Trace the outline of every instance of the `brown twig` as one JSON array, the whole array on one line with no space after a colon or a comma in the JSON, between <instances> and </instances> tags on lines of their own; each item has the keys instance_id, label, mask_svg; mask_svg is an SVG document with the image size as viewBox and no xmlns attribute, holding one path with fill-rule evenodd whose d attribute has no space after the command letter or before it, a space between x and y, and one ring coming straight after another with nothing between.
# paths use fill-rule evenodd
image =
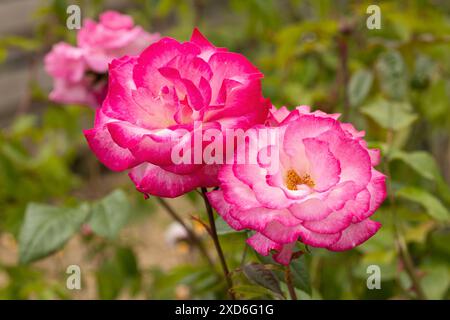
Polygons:
<instances>
[{"instance_id":1,"label":"brown twig","mask_svg":"<svg viewBox=\"0 0 450 320\"><path fill-rule=\"evenodd\" d=\"M214 264L207 251L203 244L192 229L188 226L168 203L162 198L156 197L157 200L170 216L184 228L191 242L196 246L199 251L204 257L210 266L215 270Z\"/></svg>"},{"instance_id":2,"label":"brown twig","mask_svg":"<svg viewBox=\"0 0 450 320\"><path fill-rule=\"evenodd\" d=\"M207 189L202 187L201 190L208 216L210 226L211 236L213 240L221 264L225 279L228 289L228 293L231 299L235 301L235 296L233 290L232 292L233 285L229 270L218 238L213 211L211 206L206 195Z\"/></svg>"}]
</instances>

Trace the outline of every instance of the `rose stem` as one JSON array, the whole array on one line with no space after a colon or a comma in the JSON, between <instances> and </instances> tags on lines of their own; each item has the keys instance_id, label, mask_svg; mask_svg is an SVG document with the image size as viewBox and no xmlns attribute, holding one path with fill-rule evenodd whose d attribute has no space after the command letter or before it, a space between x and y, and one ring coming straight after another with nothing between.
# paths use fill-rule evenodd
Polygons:
<instances>
[{"instance_id":1,"label":"rose stem","mask_svg":"<svg viewBox=\"0 0 450 320\"><path fill-rule=\"evenodd\" d=\"M191 228L188 226L186 224L170 205L163 199L158 197L155 197L158 201L164 208L170 216L184 228L190 240L197 248L204 257L210 266L214 269L215 269L214 264L208 253L200 240Z\"/></svg>"},{"instance_id":2,"label":"rose stem","mask_svg":"<svg viewBox=\"0 0 450 320\"><path fill-rule=\"evenodd\" d=\"M208 189L204 188L201 188L202 194L207 212L210 226L211 233L210 233L214 243L216 250L218 254L228 288L228 293L231 299L235 301L235 296L232 290L233 284L230 275L228 267L218 238L214 217L213 210L210 204L206 195Z\"/></svg>"},{"instance_id":3,"label":"rose stem","mask_svg":"<svg viewBox=\"0 0 450 320\"><path fill-rule=\"evenodd\" d=\"M289 264L287 265L285 269L285 279L288 289L291 299L292 300L298 300L297 297L294 286L293 286L291 273Z\"/></svg>"}]
</instances>

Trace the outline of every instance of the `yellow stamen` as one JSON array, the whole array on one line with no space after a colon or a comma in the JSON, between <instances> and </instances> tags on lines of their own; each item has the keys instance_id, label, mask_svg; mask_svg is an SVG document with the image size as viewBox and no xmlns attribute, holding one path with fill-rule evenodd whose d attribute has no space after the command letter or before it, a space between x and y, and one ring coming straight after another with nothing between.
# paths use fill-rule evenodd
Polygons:
<instances>
[{"instance_id":1,"label":"yellow stamen","mask_svg":"<svg viewBox=\"0 0 450 320\"><path fill-rule=\"evenodd\" d=\"M286 187L290 190L297 190L297 185L302 184L306 185L312 188L316 185L309 174L305 174L301 178L295 170L291 169L287 171L286 178Z\"/></svg>"}]
</instances>

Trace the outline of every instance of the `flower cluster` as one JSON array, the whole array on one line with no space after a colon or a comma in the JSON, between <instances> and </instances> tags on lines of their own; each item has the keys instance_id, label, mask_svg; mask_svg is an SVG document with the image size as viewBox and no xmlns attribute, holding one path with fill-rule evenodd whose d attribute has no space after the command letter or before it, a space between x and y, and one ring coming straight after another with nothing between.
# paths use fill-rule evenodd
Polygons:
<instances>
[{"instance_id":1,"label":"flower cluster","mask_svg":"<svg viewBox=\"0 0 450 320\"><path fill-rule=\"evenodd\" d=\"M217 175L218 165L208 164L203 161L193 161L183 164L177 164L172 154L174 147L182 145L183 151L195 158L194 138L198 133L201 137L209 130L220 131L231 129L246 129L265 122L269 108L269 102L262 97L261 86L262 74L243 56L212 45L199 31L195 29L189 42L182 43L170 38L164 38L150 46L137 57L126 56L111 63L109 73L109 87L108 94L101 108L97 110L95 127L85 132L88 143L101 162L111 169L119 171L130 169L130 176L138 190L146 194L167 197L175 197L199 187L212 187L218 184ZM211 142L203 142L200 148L200 154Z\"/></svg>"},{"instance_id":2,"label":"flower cluster","mask_svg":"<svg viewBox=\"0 0 450 320\"><path fill-rule=\"evenodd\" d=\"M96 108L100 106L105 97L107 90L107 82L106 77L109 63L115 58L119 58L124 55L137 55L151 43L159 40L159 34L149 34L140 27L134 25L132 18L114 11L107 11L102 14L98 23L87 18L77 35L77 47L63 42L55 44L52 49L45 57L45 68L47 72L54 79L54 87L49 97L52 101L60 103L74 103L86 105Z\"/></svg>"},{"instance_id":3,"label":"flower cluster","mask_svg":"<svg viewBox=\"0 0 450 320\"><path fill-rule=\"evenodd\" d=\"M96 113L94 127L84 132L90 148L104 165L115 171L127 170L137 189L147 196L176 197L200 187L216 187L206 194L211 204L227 223L236 230L249 229L254 233L247 241L259 254L267 255L273 250L275 260L282 264L289 264L297 241L335 251L347 250L361 244L376 233L381 225L369 218L386 198L385 176L374 168L380 161L380 151L368 148L362 131L357 131L351 124L338 121L339 115L310 110L309 106L300 106L291 111L284 107L276 110L263 95L261 87L262 73L243 56L214 46L196 28L189 41L182 43L167 37L160 39L134 26L131 18L112 12L102 14L99 24L88 20L78 35L78 48L63 43L57 44L46 58L47 71L55 78L55 88L49 97L60 102L80 102L95 106L102 102ZM104 74L108 68L108 85L100 85L94 76ZM245 133L244 137L228 136L229 129ZM223 147L228 153L222 156Z\"/></svg>"}]
</instances>

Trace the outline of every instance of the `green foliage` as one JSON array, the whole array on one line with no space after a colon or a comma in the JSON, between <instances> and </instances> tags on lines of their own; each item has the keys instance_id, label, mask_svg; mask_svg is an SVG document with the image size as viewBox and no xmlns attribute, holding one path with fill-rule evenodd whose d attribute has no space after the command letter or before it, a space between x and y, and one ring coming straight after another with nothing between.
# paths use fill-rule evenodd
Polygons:
<instances>
[{"instance_id":1,"label":"green foliage","mask_svg":"<svg viewBox=\"0 0 450 320\"><path fill-rule=\"evenodd\" d=\"M382 54L377 62L377 69L381 91L385 95L389 98L396 100L404 100L406 96L407 90L407 86L406 67L403 58L399 52L395 51L387 51L386 53Z\"/></svg>"},{"instance_id":2,"label":"green foliage","mask_svg":"<svg viewBox=\"0 0 450 320\"><path fill-rule=\"evenodd\" d=\"M126 195L123 191L117 190L92 205L92 211L89 219L87 222L94 232L97 234L110 239L115 239L120 231L126 224L129 220L131 213L131 208Z\"/></svg>"},{"instance_id":3,"label":"green foliage","mask_svg":"<svg viewBox=\"0 0 450 320\"><path fill-rule=\"evenodd\" d=\"M23 263L28 263L47 256L57 250L62 248L69 239L80 230L81 225L85 223L90 227L95 234L112 240L116 239L119 232L126 224L130 220L131 207L128 199L125 193L120 190L116 190L102 199L91 204L83 203L75 208L58 207L41 204L32 203L28 205L20 232L19 241L19 249L20 261Z\"/></svg>"},{"instance_id":4,"label":"green foliage","mask_svg":"<svg viewBox=\"0 0 450 320\"><path fill-rule=\"evenodd\" d=\"M421 283L424 289L427 298L436 300L445 298L445 296L450 286L450 277L448 267L448 265L444 264L434 265L425 267L424 270L426 274L421 280Z\"/></svg>"},{"instance_id":5,"label":"green foliage","mask_svg":"<svg viewBox=\"0 0 450 320\"><path fill-rule=\"evenodd\" d=\"M290 269L293 285L298 289L310 295L311 295L312 291L310 277L307 264L306 259L304 255L300 256L300 257L293 260L290 265ZM286 282L285 271L286 270L278 268L274 270L274 272L279 280L279 281ZM258 256L259 260L266 264L277 265L274 261L272 257Z\"/></svg>"},{"instance_id":6,"label":"green foliage","mask_svg":"<svg viewBox=\"0 0 450 320\"><path fill-rule=\"evenodd\" d=\"M293 282L295 286L295 287L309 294L311 294L311 288L308 268L306 264L305 257L303 256L297 259L296 259L291 263L290 268L292 269L291 274L292 272Z\"/></svg>"},{"instance_id":7,"label":"green foliage","mask_svg":"<svg viewBox=\"0 0 450 320\"><path fill-rule=\"evenodd\" d=\"M248 263L243 268L243 272L249 280L253 281L252 282L272 291L277 294L281 297L285 296L284 295L280 287L280 284L274 272L268 268L268 266L262 264L254 263Z\"/></svg>"},{"instance_id":8,"label":"green foliage","mask_svg":"<svg viewBox=\"0 0 450 320\"><path fill-rule=\"evenodd\" d=\"M350 105L353 107L359 106L364 100L367 96L371 88L373 81L373 75L370 70L365 69L361 69L352 76L350 80L349 87L349 91L348 93Z\"/></svg>"},{"instance_id":9,"label":"green foliage","mask_svg":"<svg viewBox=\"0 0 450 320\"><path fill-rule=\"evenodd\" d=\"M431 194L426 191L419 188L411 187L404 187L397 192L397 196L416 202L424 206L426 210L429 215L437 220L444 221L449 221L450 215L448 211L440 201Z\"/></svg>"},{"instance_id":10,"label":"green foliage","mask_svg":"<svg viewBox=\"0 0 450 320\"><path fill-rule=\"evenodd\" d=\"M113 257L104 261L96 273L97 289L99 298L108 300L117 298L122 293L124 289L128 289L129 294L132 296L136 295L139 291L141 286L141 274L135 254L131 248L123 247L115 248L115 253Z\"/></svg>"},{"instance_id":11,"label":"green foliage","mask_svg":"<svg viewBox=\"0 0 450 320\"><path fill-rule=\"evenodd\" d=\"M413 122L417 120L417 115L414 114L410 105L407 103L389 101L382 99L377 99L369 104L362 107L361 112L373 119L377 124L386 129L399 130L404 129L410 126Z\"/></svg>"},{"instance_id":12,"label":"green foliage","mask_svg":"<svg viewBox=\"0 0 450 320\"><path fill-rule=\"evenodd\" d=\"M60 249L79 228L89 213L85 204L75 209L61 208L57 208L46 205L31 203L27 208L25 215L24 222L20 232L19 240L20 246L20 262L27 263L46 256L58 249Z\"/></svg>"},{"instance_id":13,"label":"green foliage","mask_svg":"<svg viewBox=\"0 0 450 320\"><path fill-rule=\"evenodd\" d=\"M402 161L408 165L420 175L427 179L432 180L437 180L440 176L440 171L437 164L432 155L427 152L422 151L406 152L397 150L390 155L392 161L393 160L397 159Z\"/></svg>"}]
</instances>

